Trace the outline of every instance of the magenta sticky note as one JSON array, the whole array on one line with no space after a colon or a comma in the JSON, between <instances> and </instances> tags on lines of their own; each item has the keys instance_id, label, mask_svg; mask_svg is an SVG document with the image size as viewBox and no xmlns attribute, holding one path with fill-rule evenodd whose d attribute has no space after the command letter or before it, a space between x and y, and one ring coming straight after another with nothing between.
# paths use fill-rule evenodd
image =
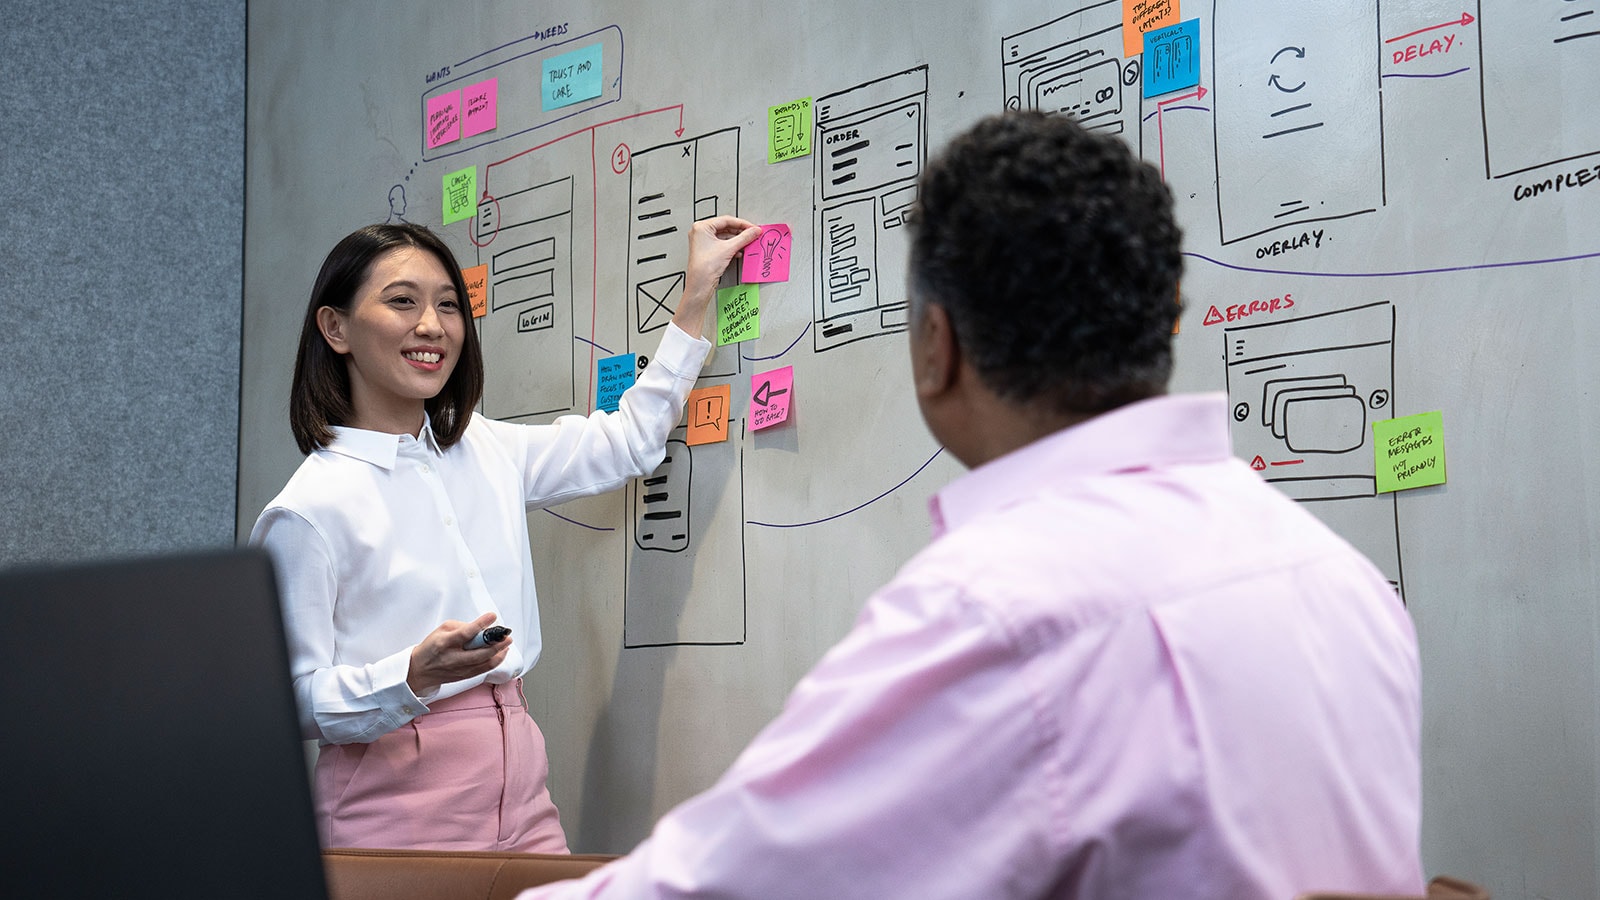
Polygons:
<instances>
[{"instance_id":1,"label":"magenta sticky note","mask_svg":"<svg viewBox=\"0 0 1600 900\"><path fill-rule=\"evenodd\" d=\"M752 376L752 394L749 417L751 431L782 423L788 418L793 395L793 369L792 365Z\"/></svg>"},{"instance_id":2,"label":"magenta sticky note","mask_svg":"<svg viewBox=\"0 0 1600 900\"><path fill-rule=\"evenodd\" d=\"M430 149L455 141L460 137L460 121L461 92L457 90L436 96L427 100L426 147Z\"/></svg>"},{"instance_id":3,"label":"magenta sticky note","mask_svg":"<svg viewBox=\"0 0 1600 900\"><path fill-rule=\"evenodd\" d=\"M463 89L463 137L470 137L494 129L497 123L497 98L498 78L491 78Z\"/></svg>"},{"instance_id":4,"label":"magenta sticky note","mask_svg":"<svg viewBox=\"0 0 1600 900\"><path fill-rule=\"evenodd\" d=\"M792 247L792 236L789 226L782 224L762 225L762 235L744 250L740 280L744 283L758 283L788 281L789 276L790 259Z\"/></svg>"}]
</instances>

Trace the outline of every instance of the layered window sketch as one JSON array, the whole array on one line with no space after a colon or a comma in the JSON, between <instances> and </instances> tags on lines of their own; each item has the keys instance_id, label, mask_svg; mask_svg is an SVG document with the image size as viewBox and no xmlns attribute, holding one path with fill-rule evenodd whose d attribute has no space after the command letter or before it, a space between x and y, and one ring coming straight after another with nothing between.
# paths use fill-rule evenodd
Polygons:
<instances>
[{"instance_id":1,"label":"layered window sketch","mask_svg":"<svg viewBox=\"0 0 1600 900\"><path fill-rule=\"evenodd\" d=\"M1399 588L1401 581L1394 497L1376 493L1372 422L1394 417L1394 305L1385 301L1333 312L1229 328L1223 334L1233 451L1289 497L1315 506L1313 511L1343 536L1386 535L1379 546L1359 546Z\"/></svg>"},{"instance_id":2,"label":"layered window sketch","mask_svg":"<svg viewBox=\"0 0 1600 900\"><path fill-rule=\"evenodd\" d=\"M1006 108L1038 110L1072 115L1088 128L1122 136L1138 154L1142 149L1142 102L1140 59L1123 59L1122 6L1120 0L1087 4L1041 25L1003 38L1001 46L1002 77Z\"/></svg>"}]
</instances>

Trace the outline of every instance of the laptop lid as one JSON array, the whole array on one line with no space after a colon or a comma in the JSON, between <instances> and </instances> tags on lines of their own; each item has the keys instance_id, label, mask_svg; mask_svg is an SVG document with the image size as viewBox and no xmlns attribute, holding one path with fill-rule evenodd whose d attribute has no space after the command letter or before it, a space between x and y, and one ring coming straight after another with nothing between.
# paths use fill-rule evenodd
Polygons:
<instances>
[{"instance_id":1,"label":"laptop lid","mask_svg":"<svg viewBox=\"0 0 1600 900\"><path fill-rule=\"evenodd\" d=\"M34 896L323 898L326 891L290 678L282 623L270 559L258 549L235 550L54 568L0 570L0 701L5 723L0 748L4 816L9 819L0 872L0 896Z\"/></svg>"}]
</instances>

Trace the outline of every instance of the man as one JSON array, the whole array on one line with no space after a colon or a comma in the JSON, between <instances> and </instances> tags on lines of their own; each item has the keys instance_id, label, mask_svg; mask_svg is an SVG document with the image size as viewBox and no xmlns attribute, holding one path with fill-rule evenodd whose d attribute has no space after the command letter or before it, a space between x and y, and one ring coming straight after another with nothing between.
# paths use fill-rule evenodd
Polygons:
<instances>
[{"instance_id":1,"label":"man","mask_svg":"<svg viewBox=\"0 0 1600 900\"><path fill-rule=\"evenodd\" d=\"M912 374L921 412L933 435L971 470L932 499L933 541L868 601L853 631L804 678L779 714L712 789L672 810L634 853L581 881L525 893L523 897L1201 897L1285 900L1310 889L1421 894L1418 664L1414 630L1391 585L1357 552L1231 456L1222 395L1165 396L1181 256L1169 190L1116 139L1088 132L1066 117L1017 112L984 120L951 143L923 174L913 227L910 269Z\"/></svg>"}]
</instances>

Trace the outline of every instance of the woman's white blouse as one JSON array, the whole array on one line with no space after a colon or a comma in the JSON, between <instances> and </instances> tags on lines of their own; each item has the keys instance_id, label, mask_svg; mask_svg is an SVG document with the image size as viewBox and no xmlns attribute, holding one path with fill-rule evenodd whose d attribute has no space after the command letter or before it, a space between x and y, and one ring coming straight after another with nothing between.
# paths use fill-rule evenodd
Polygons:
<instances>
[{"instance_id":1,"label":"woman's white blouse","mask_svg":"<svg viewBox=\"0 0 1600 900\"><path fill-rule=\"evenodd\" d=\"M620 401L618 412L563 416L549 425L517 425L474 415L460 442L441 451L426 424L420 438L336 427L334 443L310 455L255 523L249 542L266 548L275 560L303 733L324 743L370 742L427 711L426 704L485 683L506 683L526 673L537 661L542 646L526 511L614 489L660 465L667 440L711 347L670 324L655 357ZM491 610L513 631L513 645L501 665L485 675L444 685L424 698L406 685L411 650L445 619L469 621Z\"/></svg>"}]
</instances>

